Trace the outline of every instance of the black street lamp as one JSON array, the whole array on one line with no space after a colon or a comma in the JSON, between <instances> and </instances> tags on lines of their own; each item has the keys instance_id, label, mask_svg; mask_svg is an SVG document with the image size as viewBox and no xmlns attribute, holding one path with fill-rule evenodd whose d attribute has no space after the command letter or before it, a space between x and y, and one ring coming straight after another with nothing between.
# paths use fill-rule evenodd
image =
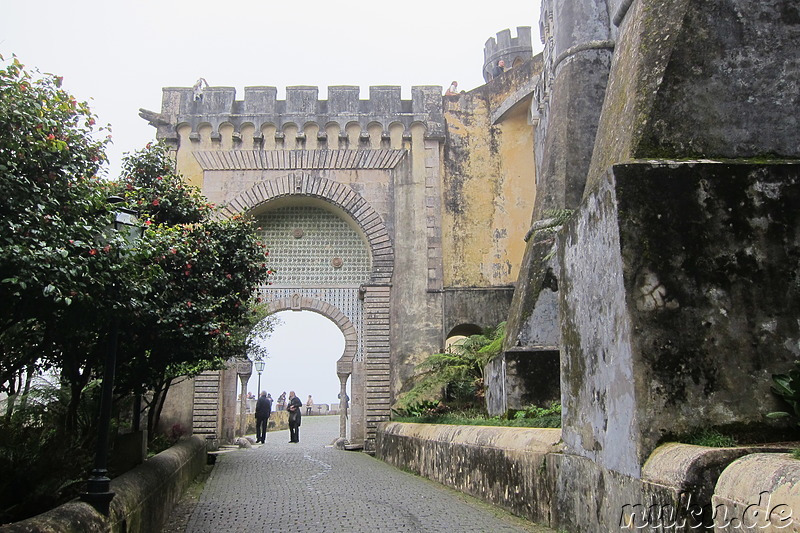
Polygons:
<instances>
[{"instance_id":1,"label":"black street lamp","mask_svg":"<svg viewBox=\"0 0 800 533\"><path fill-rule=\"evenodd\" d=\"M87 482L87 491L81 494L82 501L87 502L104 515L109 516L110 501L114 498L114 493L110 491L110 480L107 469L108 457L108 436L111 417L113 397L113 388L115 373L119 327L120 323L118 314L114 314L111 330L109 336L109 349L105 361L102 388L97 444L94 467ZM137 212L126 208L119 207L115 209L113 226L109 227L109 231L120 233L126 241L125 248L130 248L141 238L144 228L138 224ZM114 204L124 201L121 197L112 196L108 198L109 203Z\"/></svg>"},{"instance_id":2,"label":"black street lamp","mask_svg":"<svg viewBox=\"0 0 800 533\"><path fill-rule=\"evenodd\" d=\"M258 386L256 396L260 395L261 389L260 384L261 374L265 367L265 363L260 355L255 356L254 366L258 374Z\"/></svg>"}]
</instances>

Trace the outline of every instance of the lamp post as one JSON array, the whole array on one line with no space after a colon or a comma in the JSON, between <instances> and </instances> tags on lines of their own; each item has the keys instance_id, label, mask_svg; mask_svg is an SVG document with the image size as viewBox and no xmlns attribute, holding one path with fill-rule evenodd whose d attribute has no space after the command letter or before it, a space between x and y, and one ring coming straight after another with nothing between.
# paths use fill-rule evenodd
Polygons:
<instances>
[{"instance_id":1,"label":"lamp post","mask_svg":"<svg viewBox=\"0 0 800 533\"><path fill-rule=\"evenodd\" d=\"M120 321L119 316L115 312L109 336L109 346L104 365L97 444L94 467L87 482L87 491L81 494L81 499L89 504L108 517L110 502L115 495L110 490L110 480L107 469L108 455L108 437L112 408L118 337ZM125 249L131 247L141 238L144 228L138 225L137 212L126 208L119 207L115 209L113 226L108 228L110 232L120 233L126 241ZM114 204L124 201L121 197L113 196L108 198L109 203Z\"/></svg>"},{"instance_id":2,"label":"lamp post","mask_svg":"<svg viewBox=\"0 0 800 533\"><path fill-rule=\"evenodd\" d=\"M258 375L258 385L256 395L260 395L261 389L260 384L261 374L264 370L265 364L260 354L255 356L254 366L256 371Z\"/></svg>"}]
</instances>

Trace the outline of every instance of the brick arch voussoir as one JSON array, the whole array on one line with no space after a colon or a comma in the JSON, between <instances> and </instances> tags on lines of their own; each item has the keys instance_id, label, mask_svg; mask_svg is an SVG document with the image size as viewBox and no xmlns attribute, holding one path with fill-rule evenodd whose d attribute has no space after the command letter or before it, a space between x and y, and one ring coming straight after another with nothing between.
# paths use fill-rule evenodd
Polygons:
<instances>
[{"instance_id":1,"label":"brick arch voussoir","mask_svg":"<svg viewBox=\"0 0 800 533\"><path fill-rule=\"evenodd\" d=\"M331 320L342 331L345 341L345 346L343 354L337 362L337 370L346 369L349 374L357 351L357 330L349 319L341 310L329 303L310 297L302 297L297 300L291 297L275 299L268 302L269 310L274 313L287 310L298 311L308 311L315 312Z\"/></svg>"},{"instance_id":2,"label":"brick arch voussoir","mask_svg":"<svg viewBox=\"0 0 800 533\"><path fill-rule=\"evenodd\" d=\"M312 176L305 173L291 173L278 178L261 182L234 198L221 212L220 217L229 218L249 212L268 202L279 198L291 196L305 196L321 199L338 207L354 219L365 235L373 256L373 266L372 281L389 283L393 269L393 259L391 239L383 219L365 198L348 186L325 178Z\"/></svg>"}]
</instances>

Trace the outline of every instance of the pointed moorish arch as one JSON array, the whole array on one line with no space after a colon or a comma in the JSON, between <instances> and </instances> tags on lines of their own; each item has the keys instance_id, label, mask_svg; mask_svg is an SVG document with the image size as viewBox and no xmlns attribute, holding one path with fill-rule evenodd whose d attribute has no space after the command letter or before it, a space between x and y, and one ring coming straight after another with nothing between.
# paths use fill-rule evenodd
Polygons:
<instances>
[{"instance_id":1,"label":"pointed moorish arch","mask_svg":"<svg viewBox=\"0 0 800 533\"><path fill-rule=\"evenodd\" d=\"M364 316L370 316L370 321L362 326L360 343L357 329L341 311L331 304L298 295L270 302L270 308L276 311L295 308L311 310L325 315L340 327L345 336L345 351L337 363L337 372L341 386L340 398L346 398L346 380L352 375L350 406L352 412L350 418L352 436L356 442L362 441L366 451L373 451L377 424L390 419L390 316L391 282L394 266L394 248L384 220L368 201L349 186L335 181L301 172L293 172L277 178L263 181L237 196L221 212L220 217L230 217L255 211L266 204L279 199L294 197L314 198L327 202L352 219L363 233L372 257L372 267L369 281L361 285L358 298L363 301ZM345 439L348 407L346 401L341 409L340 424L340 437ZM355 361L359 343L363 348L363 361Z\"/></svg>"},{"instance_id":2,"label":"pointed moorish arch","mask_svg":"<svg viewBox=\"0 0 800 533\"><path fill-rule=\"evenodd\" d=\"M313 298L295 294L289 297L269 301L269 310L274 313L287 310L296 311L309 311L317 313L331 320L340 330L344 334L345 344L343 353L337 362L337 372L340 382L340 438L346 438L347 408L347 402L341 402L341 398L346 398L346 386L348 377L352 374L353 361L357 352L358 334L356 328L343 312L329 303Z\"/></svg>"},{"instance_id":3,"label":"pointed moorish arch","mask_svg":"<svg viewBox=\"0 0 800 533\"><path fill-rule=\"evenodd\" d=\"M373 262L370 283L379 284L388 284L391 280L394 265L393 246L387 229L382 217L363 197L347 185L320 177L313 176L300 172L288 174L275 179L262 181L233 199L221 212L221 216L228 217L252 211L269 202L280 198L299 196L321 199L339 208L354 220L364 234L370 249Z\"/></svg>"}]
</instances>

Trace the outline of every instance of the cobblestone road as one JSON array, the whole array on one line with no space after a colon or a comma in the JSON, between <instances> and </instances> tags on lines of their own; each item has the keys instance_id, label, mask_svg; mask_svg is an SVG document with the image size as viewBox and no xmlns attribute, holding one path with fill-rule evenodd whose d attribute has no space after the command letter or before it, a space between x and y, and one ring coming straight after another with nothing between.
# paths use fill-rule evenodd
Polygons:
<instances>
[{"instance_id":1,"label":"cobblestone road","mask_svg":"<svg viewBox=\"0 0 800 533\"><path fill-rule=\"evenodd\" d=\"M299 444L288 444L288 431L270 432L265 445L223 454L217 460L187 525L186 533L217 533L222 531L331 533L414 532L480 533L527 532L545 533L554 531L519 519L479 501L425 479L394 468L361 452L337 450L330 445L338 434L338 417L333 416L303 417Z\"/></svg>"}]
</instances>

